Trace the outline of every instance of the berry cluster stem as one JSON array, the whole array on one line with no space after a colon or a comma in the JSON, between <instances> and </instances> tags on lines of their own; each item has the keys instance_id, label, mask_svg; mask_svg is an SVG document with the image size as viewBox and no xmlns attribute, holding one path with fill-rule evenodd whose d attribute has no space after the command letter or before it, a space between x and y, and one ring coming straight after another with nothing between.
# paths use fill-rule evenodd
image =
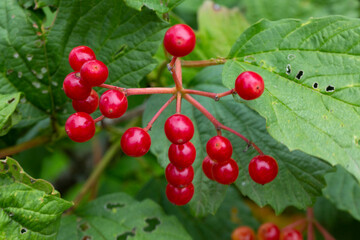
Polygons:
<instances>
[{"instance_id":1,"label":"berry cluster stem","mask_svg":"<svg viewBox=\"0 0 360 240\"><path fill-rule=\"evenodd\" d=\"M235 93L235 89L232 89L222 93L214 93L202 91L189 89L184 89L182 92L184 93L198 95L208 97L214 99L216 101L220 100L220 98L230 95Z\"/></svg>"},{"instance_id":2,"label":"berry cluster stem","mask_svg":"<svg viewBox=\"0 0 360 240\"><path fill-rule=\"evenodd\" d=\"M203 67L215 65L219 65L227 63L225 58L219 58L217 59L204 60L196 61L181 61L183 67Z\"/></svg>"}]
</instances>

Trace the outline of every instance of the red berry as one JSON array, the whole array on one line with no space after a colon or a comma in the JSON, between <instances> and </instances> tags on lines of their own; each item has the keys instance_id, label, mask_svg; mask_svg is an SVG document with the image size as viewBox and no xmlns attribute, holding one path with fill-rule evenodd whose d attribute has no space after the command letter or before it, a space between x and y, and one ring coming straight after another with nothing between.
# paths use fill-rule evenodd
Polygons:
<instances>
[{"instance_id":1,"label":"red berry","mask_svg":"<svg viewBox=\"0 0 360 240\"><path fill-rule=\"evenodd\" d=\"M248 169L250 176L255 182L263 185L270 182L274 180L278 173L278 165L275 159L270 156L266 155L260 155L256 156L250 161Z\"/></svg>"},{"instance_id":2,"label":"red berry","mask_svg":"<svg viewBox=\"0 0 360 240\"><path fill-rule=\"evenodd\" d=\"M95 132L95 123L93 119L89 114L82 112L78 112L73 114L67 119L67 120L65 124L65 130L70 139L76 142L84 142L89 140L94 136Z\"/></svg>"},{"instance_id":3,"label":"red berry","mask_svg":"<svg viewBox=\"0 0 360 240\"><path fill-rule=\"evenodd\" d=\"M73 72L69 74L68 74L64 80L63 85L63 89L65 93L70 99L77 100L83 100L87 98L90 95L91 91L91 87L88 86L84 84L83 83L78 75L78 73Z\"/></svg>"},{"instance_id":4,"label":"red berry","mask_svg":"<svg viewBox=\"0 0 360 240\"><path fill-rule=\"evenodd\" d=\"M254 231L250 228L246 226L241 226L243 227L239 227L234 230L231 235L231 240L255 240L255 235Z\"/></svg>"},{"instance_id":5,"label":"red berry","mask_svg":"<svg viewBox=\"0 0 360 240\"><path fill-rule=\"evenodd\" d=\"M98 60L93 60L85 62L81 68L80 73L82 79L84 83L92 87L101 85L105 82L108 76L108 69L106 65L102 62Z\"/></svg>"},{"instance_id":6,"label":"red berry","mask_svg":"<svg viewBox=\"0 0 360 240\"><path fill-rule=\"evenodd\" d=\"M215 166L217 163L207 156L206 156L203 161L202 166L203 171L204 173L209 179L214 180L215 180L213 173L214 164Z\"/></svg>"},{"instance_id":7,"label":"red berry","mask_svg":"<svg viewBox=\"0 0 360 240\"><path fill-rule=\"evenodd\" d=\"M110 118L118 118L123 115L126 111L128 106L128 102L126 97L122 92L115 90L108 90L102 94L100 98L100 101L99 108L101 112L105 117Z\"/></svg>"},{"instance_id":8,"label":"red berry","mask_svg":"<svg viewBox=\"0 0 360 240\"><path fill-rule=\"evenodd\" d=\"M137 127L132 127L125 131L121 139L121 146L124 153L129 156L135 157L139 157L144 155L149 151L151 144L151 140L150 136L144 129Z\"/></svg>"},{"instance_id":9,"label":"red berry","mask_svg":"<svg viewBox=\"0 0 360 240\"><path fill-rule=\"evenodd\" d=\"M194 131L194 127L192 121L187 116L180 114L174 114L167 119L164 126L165 133L167 137L172 143L177 144L182 144L188 142L193 137Z\"/></svg>"},{"instance_id":10,"label":"red berry","mask_svg":"<svg viewBox=\"0 0 360 240\"><path fill-rule=\"evenodd\" d=\"M206 149L208 155L212 160L219 161L217 162L225 161L231 158L232 154L233 151L231 142L226 138L222 136L214 136L207 142Z\"/></svg>"},{"instance_id":11,"label":"red berry","mask_svg":"<svg viewBox=\"0 0 360 240\"><path fill-rule=\"evenodd\" d=\"M86 46L79 46L72 49L69 55L69 61L71 68L75 71L80 71L81 68L84 63L88 61L96 59L95 53L94 53L92 49Z\"/></svg>"},{"instance_id":12,"label":"red berry","mask_svg":"<svg viewBox=\"0 0 360 240\"><path fill-rule=\"evenodd\" d=\"M166 190L166 195L169 201L174 204L179 206L187 204L192 198L194 193L194 187L192 183L191 183L185 187L182 187L182 188L174 186L170 184L167 185Z\"/></svg>"},{"instance_id":13,"label":"red berry","mask_svg":"<svg viewBox=\"0 0 360 240\"><path fill-rule=\"evenodd\" d=\"M169 148L168 155L170 162L176 166L180 168L184 168L189 166L192 165L196 157L196 150L194 146L191 142L187 142L183 144L171 144Z\"/></svg>"},{"instance_id":14,"label":"red berry","mask_svg":"<svg viewBox=\"0 0 360 240\"><path fill-rule=\"evenodd\" d=\"M182 57L187 55L192 52L195 46L196 42L196 37L194 32L191 27L188 26L184 24L178 24L169 28L165 34L164 39L164 45L166 50L172 55L178 57Z\"/></svg>"},{"instance_id":15,"label":"red berry","mask_svg":"<svg viewBox=\"0 0 360 240\"><path fill-rule=\"evenodd\" d=\"M78 112L84 112L89 114L93 113L97 109L99 102L99 97L96 91L92 89L90 94L86 99L82 100L73 100L72 103L73 108Z\"/></svg>"},{"instance_id":16,"label":"red berry","mask_svg":"<svg viewBox=\"0 0 360 240\"><path fill-rule=\"evenodd\" d=\"M258 237L258 240L279 240L280 236L280 231L277 225L276 225L272 223L263 223L259 228L257 233Z\"/></svg>"},{"instance_id":17,"label":"red berry","mask_svg":"<svg viewBox=\"0 0 360 240\"><path fill-rule=\"evenodd\" d=\"M298 231L294 229L293 229L286 228L282 230L280 240L303 240L302 234Z\"/></svg>"},{"instance_id":18,"label":"red berry","mask_svg":"<svg viewBox=\"0 0 360 240\"><path fill-rule=\"evenodd\" d=\"M264 82L262 77L258 74L254 72L250 71L246 71L246 72L241 73L237 78L235 82L235 89L238 95L242 98L246 100L252 100L257 98L261 96L264 91Z\"/></svg>"},{"instance_id":19,"label":"red berry","mask_svg":"<svg viewBox=\"0 0 360 240\"><path fill-rule=\"evenodd\" d=\"M237 178L239 173L239 168L237 164L233 159L229 159L228 161L220 162L216 163L213 168L213 174L215 181L219 182L219 183L228 185L236 181Z\"/></svg>"},{"instance_id":20,"label":"red berry","mask_svg":"<svg viewBox=\"0 0 360 240\"><path fill-rule=\"evenodd\" d=\"M174 165L171 163L169 163L165 171L165 175L168 182L169 183L174 186L179 187L183 187L189 185L192 181L194 177L194 171L192 166L190 166L186 168L178 168Z\"/></svg>"}]
</instances>

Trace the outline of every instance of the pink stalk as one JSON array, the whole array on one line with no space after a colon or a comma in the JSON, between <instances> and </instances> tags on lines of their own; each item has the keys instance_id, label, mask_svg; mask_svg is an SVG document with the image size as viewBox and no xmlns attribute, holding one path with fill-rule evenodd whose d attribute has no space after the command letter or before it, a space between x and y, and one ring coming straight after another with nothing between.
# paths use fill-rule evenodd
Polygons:
<instances>
[{"instance_id":1,"label":"pink stalk","mask_svg":"<svg viewBox=\"0 0 360 240\"><path fill-rule=\"evenodd\" d=\"M96 123L104 119L105 118L102 114L101 116L95 119L94 120L95 124Z\"/></svg>"},{"instance_id":2,"label":"pink stalk","mask_svg":"<svg viewBox=\"0 0 360 240\"><path fill-rule=\"evenodd\" d=\"M319 222L315 221L314 220L314 224L315 226L323 236L325 240L335 240L335 238L328 232L327 231Z\"/></svg>"},{"instance_id":3,"label":"pink stalk","mask_svg":"<svg viewBox=\"0 0 360 240\"><path fill-rule=\"evenodd\" d=\"M232 89L228 91L221 93L214 93L202 91L189 89L184 89L182 92L184 93L198 95L208 97L214 99L216 101L217 101L222 97L230 95L234 93L235 91L236 90Z\"/></svg>"},{"instance_id":4,"label":"pink stalk","mask_svg":"<svg viewBox=\"0 0 360 240\"><path fill-rule=\"evenodd\" d=\"M177 96L176 109L176 113L180 114L181 112L181 102L182 98L181 100L182 97L180 92L177 92L176 98Z\"/></svg>"}]
</instances>

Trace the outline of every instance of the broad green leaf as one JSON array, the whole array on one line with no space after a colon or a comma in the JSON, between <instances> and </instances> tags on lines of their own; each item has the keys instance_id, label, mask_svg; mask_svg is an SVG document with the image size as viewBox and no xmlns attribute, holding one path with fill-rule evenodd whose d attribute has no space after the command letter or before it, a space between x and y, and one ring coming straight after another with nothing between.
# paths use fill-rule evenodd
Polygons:
<instances>
[{"instance_id":1,"label":"broad green leaf","mask_svg":"<svg viewBox=\"0 0 360 240\"><path fill-rule=\"evenodd\" d=\"M360 187L358 181L347 171L341 166L336 166L336 172L326 174L325 177L327 185L323 190L323 195L339 209L349 212L355 219L360 220L360 201L359 203L360 195Z\"/></svg>"},{"instance_id":2,"label":"broad green leaf","mask_svg":"<svg viewBox=\"0 0 360 240\"><path fill-rule=\"evenodd\" d=\"M12 94L8 94L4 95L0 94L0 136L4 135L9 131L11 127L17 123L19 119L18 115L16 112L16 108L19 102L20 98L20 93L16 93Z\"/></svg>"},{"instance_id":3,"label":"broad green leaf","mask_svg":"<svg viewBox=\"0 0 360 240\"><path fill-rule=\"evenodd\" d=\"M305 22L297 20L282 20L274 22L264 20L255 24L242 34L233 47L228 57L230 59L225 65L223 75L223 83L229 88L233 88L236 77L245 70L255 71L263 76L265 83L265 90L263 95L256 100L243 102L266 118L267 130L273 137L284 144L291 150L297 149L325 160L333 165L338 164L342 165L359 180L360 176L360 114L360 46L358 42L360 20L336 16L316 19L311 19Z\"/></svg>"},{"instance_id":4,"label":"broad green leaf","mask_svg":"<svg viewBox=\"0 0 360 240\"><path fill-rule=\"evenodd\" d=\"M73 204L60 198L60 194L56 191L50 183L40 179L34 179L27 175L16 161L10 157L4 160L0 160L0 239L55 239L59 226L61 214Z\"/></svg>"},{"instance_id":5,"label":"broad green leaf","mask_svg":"<svg viewBox=\"0 0 360 240\"><path fill-rule=\"evenodd\" d=\"M325 182L323 176L331 168L327 163L298 151L290 152L287 147L273 139L266 131L264 119L243 104L235 102L232 97L228 96L215 103L210 99L202 97L195 97L204 106L222 123L245 135L249 139L254 142L267 154L271 155L278 161L279 169L279 174L274 181L263 186L252 181L248 172L248 165L251 159L258 153L253 149L244 152L247 145L244 141L227 132L222 133L231 140L234 150L233 157L239 165L240 172L236 185L240 191L261 206L270 205L278 214L288 206L293 206L303 209L312 204L316 196L320 195ZM195 133L192 140L197 150L197 157L193 165L195 173L194 181L195 191L194 197L190 204L193 211L197 214L202 215L208 213L214 213L223 199L227 187L206 179L202 171L201 165L206 153L205 148L206 142L217 133L208 119L186 102L183 102L182 113L190 117L194 123ZM175 113L175 107L172 103L155 123L150 133L152 140L151 150L159 159L160 165L164 167L169 163L167 156L168 148L170 144L165 135L163 128L165 120L171 115ZM192 88L205 91L216 92L222 92L228 90L221 85L221 74L222 66L208 67L200 72L192 83ZM152 96L147 104L152 108L146 108L144 115L143 126L147 123L169 96Z\"/></svg>"},{"instance_id":6,"label":"broad green leaf","mask_svg":"<svg viewBox=\"0 0 360 240\"><path fill-rule=\"evenodd\" d=\"M72 239L76 240L89 239L100 239L104 240L125 239L163 240L174 239L174 240L191 239L189 235L175 217L166 215L159 205L150 200L146 200L139 202L133 199L129 196L123 193L114 193L116 194L106 195L95 200L87 204L75 212L73 216L64 217L62 220L57 240L63 240Z\"/></svg>"},{"instance_id":7,"label":"broad green leaf","mask_svg":"<svg viewBox=\"0 0 360 240\"><path fill-rule=\"evenodd\" d=\"M124 0L126 4L130 7L134 8L140 11L141 10L143 6L145 6L156 11L160 13L166 13L184 1L185 0Z\"/></svg>"}]
</instances>

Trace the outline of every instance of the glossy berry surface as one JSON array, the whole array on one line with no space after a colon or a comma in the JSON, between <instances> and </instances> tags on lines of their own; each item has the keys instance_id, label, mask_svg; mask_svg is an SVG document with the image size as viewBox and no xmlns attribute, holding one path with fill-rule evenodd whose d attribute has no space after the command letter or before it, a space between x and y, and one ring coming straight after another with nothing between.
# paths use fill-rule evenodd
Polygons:
<instances>
[{"instance_id":1,"label":"glossy berry surface","mask_svg":"<svg viewBox=\"0 0 360 240\"><path fill-rule=\"evenodd\" d=\"M88 61L96 59L95 53L94 53L92 49L86 46L79 46L72 49L69 55L69 63L71 67L74 71L80 71L81 68L84 63Z\"/></svg>"},{"instance_id":2,"label":"glossy berry surface","mask_svg":"<svg viewBox=\"0 0 360 240\"><path fill-rule=\"evenodd\" d=\"M276 225L272 223L263 223L259 228L257 233L258 239L259 240L279 240L280 238L280 230L277 225Z\"/></svg>"},{"instance_id":3,"label":"glossy berry surface","mask_svg":"<svg viewBox=\"0 0 360 240\"><path fill-rule=\"evenodd\" d=\"M257 98L261 96L264 91L264 82L262 77L258 74L254 72L250 71L246 71L246 72L241 73L237 78L235 82L235 89L238 95L242 98L246 100L252 100Z\"/></svg>"},{"instance_id":4,"label":"glossy berry surface","mask_svg":"<svg viewBox=\"0 0 360 240\"><path fill-rule=\"evenodd\" d=\"M169 201L174 204L179 206L187 204L192 198L194 193L194 187L192 183L191 183L185 187L182 188L176 187L170 184L167 185L166 190L166 195Z\"/></svg>"},{"instance_id":5,"label":"glossy berry surface","mask_svg":"<svg viewBox=\"0 0 360 240\"><path fill-rule=\"evenodd\" d=\"M283 229L281 233L281 235L280 240L303 240L302 234L298 231L294 229Z\"/></svg>"},{"instance_id":6,"label":"glossy berry surface","mask_svg":"<svg viewBox=\"0 0 360 240\"><path fill-rule=\"evenodd\" d=\"M239 227L234 230L231 235L231 240L255 240L255 235L254 231L250 228L246 226L241 226L243 227Z\"/></svg>"},{"instance_id":7,"label":"glossy berry surface","mask_svg":"<svg viewBox=\"0 0 360 240\"><path fill-rule=\"evenodd\" d=\"M84 84L83 83L75 72L71 72L73 73L68 74L64 80L63 85L63 89L67 97L74 100L83 100L87 98L90 94L92 89L88 86Z\"/></svg>"},{"instance_id":8,"label":"glossy berry surface","mask_svg":"<svg viewBox=\"0 0 360 240\"><path fill-rule=\"evenodd\" d=\"M219 162L224 161L225 161L231 158L233 150L231 142L226 138L222 136L215 136L211 138L210 139L206 145L206 150L209 157L214 160Z\"/></svg>"},{"instance_id":9,"label":"glossy berry surface","mask_svg":"<svg viewBox=\"0 0 360 240\"><path fill-rule=\"evenodd\" d=\"M96 91L92 89L90 94L86 99L82 100L74 100L72 101L72 105L75 111L80 112L84 112L90 114L96 111L97 108L99 104L99 97Z\"/></svg>"},{"instance_id":10,"label":"glossy berry surface","mask_svg":"<svg viewBox=\"0 0 360 240\"><path fill-rule=\"evenodd\" d=\"M80 74L83 82L91 87L98 86L104 83L108 77L108 69L106 65L102 62L98 60L92 60L84 63L82 67L81 66Z\"/></svg>"},{"instance_id":11,"label":"glossy berry surface","mask_svg":"<svg viewBox=\"0 0 360 240\"><path fill-rule=\"evenodd\" d=\"M275 159L270 156L266 155L260 155L256 156L250 161L248 169L250 176L255 182L263 185L270 182L274 180L278 173L278 165Z\"/></svg>"},{"instance_id":12,"label":"glossy berry surface","mask_svg":"<svg viewBox=\"0 0 360 240\"><path fill-rule=\"evenodd\" d=\"M194 171L192 166L190 166L186 168L179 168L174 165L171 163L169 163L165 171L165 175L168 182L169 183L174 186L179 187L184 187L190 184L192 181L194 177Z\"/></svg>"},{"instance_id":13,"label":"glossy berry surface","mask_svg":"<svg viewBox=\"0 0 360 240\"><path fill-rule=\"evenodd\" d=\"M167 137L172 143L177 144L182 144L188 142L193 137L194 133L194 127L192 121L187 116L180 114L174 114L167 119L164 126L165 133Z\"/></svg>"},{"instance_id":14,"label":"glossy berry surface","mask_svg":"<svg viewBox=\"0 0 360 240\"><path fill-rule=\"evenodd\" d=\"M209 179L214 180L215 180L213 173L213 168L215 164L216 166L217 162L213 161L209 156L206 156L203 161L202 166L203 171L204 173Z\"/></svg>"},{"instance_id":15,"label":"glossy berry surface","mask_svg":"<svg viewBox=\"0 0 360 240\"><path fill-rule=\"evenodd\" d=\"M213 170L213 174L215 181L219 182L219 183L227 185L232 183L236 181L237 178L239 173L239 169L237 163L232 159L229 160L224 162L219 162L214 165Z\"/></svg>"},{"instance_id":16,"label":"glossy berry surface","mask_svg":"<svg viewBox=\"0 0 360 240\"><path fill-rule=\"evenodd\" d=\"M139 157L144 155L149 151L151 144L151 140L150 136L144 129L137 127L134 127L127 129L122 136L121 141L121 147L124 153L129 156L135 157Z\"/></svg>"},{"instance_id":17,"label":"glossy berry surface","mask_svg":"<svg viewBox=\"0 0 360 240\"><path fill-rule=\"evenodd\" d=\"M94 136L95 132L95 123L91 116L89 114L82 112L78 112L73 114L67 119L67 120L65 124L65 130L70 139L76 142L84 142L89 140Z\"/></svg>"},{"instance_id":18,"label":"glossy berry surface","mask_svg":"<svg viewBox=\"0 0 360 240\"><path fill-rule=\"evenodd\" d=\"M171 163L180 168L183 168L188 167L194 163L196 156L196 150L194 146L191 142L187 142L183 144L171 144L168 151L168 156Z\"/></svg>"},{"instance_id":19,"label":"glossy berry surface","mask_svg":"<svg viewBox=\"0 0 360 240\"><path fill-rule=\"evenodd\" d=\"M190 26L183 24L178 24L169 28L165 34L164 39L164 46L167 51L172 55L178 57L182 57L187 55L192 52L195 46L196 42L196 37L194 32Z\"/></svg>"},{"instance_id":20,"label":"glossy berry surface","mask_svg":"<svg viewBox=\"0 0 360 240\"><path fill-rule=\"evenodd\" d=\"M118 118L123 115L126 111L128 106L128 102L126 96L122 92L115 90L108 90L102 94L100 98L99 108L101 112L105 117L110 118Z\"/></svg>"}]
</instances>

